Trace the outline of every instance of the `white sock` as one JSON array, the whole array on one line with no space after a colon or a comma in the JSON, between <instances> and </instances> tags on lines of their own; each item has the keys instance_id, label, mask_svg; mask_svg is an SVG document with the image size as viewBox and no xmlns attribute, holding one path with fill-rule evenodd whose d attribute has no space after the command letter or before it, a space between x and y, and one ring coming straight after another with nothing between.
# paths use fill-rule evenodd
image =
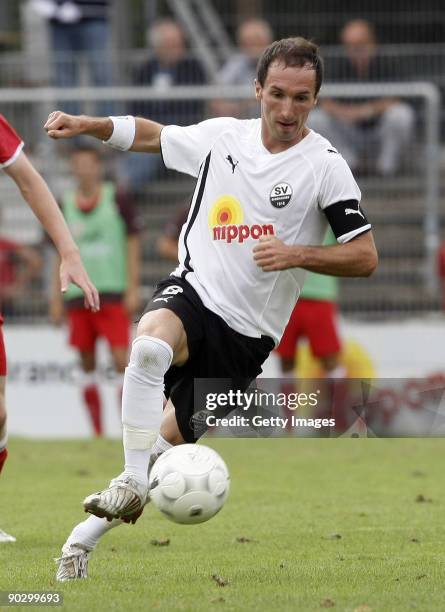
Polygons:
<instances>
[{"instance_id":1,"label":"white sock","mask_svg":"<svg viewBox=\"0 0 445 612\"><path fill-rule=\"evenodd\" d=\"M79 376L79 383L81 388L84 389L90 386L98 384L97 383L97 379L96 372L94 371L89 372L81 371L80 375Z\"/></svg>"},{"instance_id":2,"label":"white sock","mask_svg":"<svg viewBox=\"0 0 445 612\"><path fill-rule=\"evenodd\" d=\"M158 437L163 409L164 376L170 366L173 356L173 351L167 343L160 339L145 335L139 337L133 342L129 365L125 370L122 403L123 440L125 459L124 475L130 475L146 486L149 462L152 447Z\"/></svg>"},{"instance_id":3,"label":"white sock","mask_svg":"<svg viewBox=\"0 0 445 612\"><path fill-rule=\"evenodd\" d=\"M110 522L103 518L99 518L93 515L91 515L84 521L80 523L73 529L64 546L77 545L89 551L93 550L102 536L111 529L124 523L121 519L114 519Z\"/></svg>"},{"instance_id":4,"label":"white sock","mask_svg":"<svg viewBox=\"0 0 445 612\"><path fill-rule=\"evenodd\" d=\"M148 468L151 453L151 449L129 449L124 447L125 465L123 475L129 475L145 485L147 480Z\"/></svg>"}]
</instances>

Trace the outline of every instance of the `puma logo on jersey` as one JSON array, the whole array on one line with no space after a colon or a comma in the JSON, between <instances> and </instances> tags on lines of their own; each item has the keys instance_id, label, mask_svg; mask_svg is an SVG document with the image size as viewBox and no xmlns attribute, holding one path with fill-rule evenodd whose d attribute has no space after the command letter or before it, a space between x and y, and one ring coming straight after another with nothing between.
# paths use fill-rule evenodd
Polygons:
<instances>
[{"instance_id":1,"label":"puma logo on jersey","mask_svg":"<svg viewBox=\"0 0 445 612\"><path fill-rule=\"evenodd\" d=\"M365 219L364 215L362 213L359 209L359 204L357 210L350 208L345 208L345 215L356 214L360 215L363 219Z\"/></svg>"},{"instance_id":2,"label":"puma logo on jersey","mask_svg":"<svg viewBox=\"0 0 445 612\"><path fill-rule=\"evenodd\" d=\"M234 160L232 156L229 153L225 159L229 162L232 168L232 174L234 174L236 167L239 163L239 161L238 160Z\"/></svg>"}]
</instances>

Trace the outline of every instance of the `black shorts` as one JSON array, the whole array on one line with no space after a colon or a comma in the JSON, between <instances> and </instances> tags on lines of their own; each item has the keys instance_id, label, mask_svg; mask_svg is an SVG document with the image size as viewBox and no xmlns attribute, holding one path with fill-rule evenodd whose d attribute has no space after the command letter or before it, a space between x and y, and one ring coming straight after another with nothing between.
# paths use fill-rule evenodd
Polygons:
<instances>
[{"instance_id":1,"label":"black shorts","mask_svg":"<svg viewBox=\"0 0 445 612\"><path fill-rule=\"evenodd\" d=\"M218 391L231 389L245 391L249 385L262 371L262 365L274 347L274 342L270 337L252 338L239 333L229 327L223 319L205 307L193 287L184 279L171 276L158 284L146 308L144 313L164 308L171 310L182 320L187 337L189 358L183 366L171 366L165 376L165 395L174 405L179 430L186 442L194 442L203 434L202 423L198 427L193 418L194 414L202 411L201 399L195 398L194 387L194 379L217 379L224 382L218 386Z\"/></svg>"}]
</instances>

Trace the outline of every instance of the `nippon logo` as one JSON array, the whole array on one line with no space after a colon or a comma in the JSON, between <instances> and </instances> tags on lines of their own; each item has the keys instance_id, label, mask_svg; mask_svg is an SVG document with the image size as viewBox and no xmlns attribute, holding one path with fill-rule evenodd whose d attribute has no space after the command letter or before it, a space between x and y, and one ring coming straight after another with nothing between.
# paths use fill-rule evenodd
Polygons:
<instances>
[{"instance_id":1,"label":"nippon logo","mask_svg":"<svg viewBox=\"0 0 445 612\"><path fill-rule=\"evenodd\" d=\"M245 225L221 225L213 227L213 240L224 241L228 243L237 242L242 243L249 238L256 240L258 240L261 236L274 235L274 230L273 225L262 225L256 224L251 226Z\"/></svg>"}]
</instances>

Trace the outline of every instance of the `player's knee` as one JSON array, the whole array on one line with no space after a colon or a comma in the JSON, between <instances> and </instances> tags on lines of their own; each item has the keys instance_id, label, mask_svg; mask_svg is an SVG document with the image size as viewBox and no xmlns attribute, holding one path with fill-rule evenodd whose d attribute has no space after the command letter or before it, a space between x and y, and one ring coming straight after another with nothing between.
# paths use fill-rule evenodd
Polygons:
<instances>
[{"instance_id":1,"label":"player's knee","mask_svg":"<svg viewBox=\"0 0 445 612\"><path fill-rule=\"evenodd\" d=\"M188 358L188 346L186 333L182 321L176 314L169 310L165 309L158 310L146 313L140 320L137 331L137 336L148 336L160 339L167 343L173 349L173 365L183 365Z\"/></svg>"},{"instance_id":2,"label":"player's knee","mask_svg":"<svg viewBox=\"0 0 445 612\"><path fill-rule=\"evenodd\" d=\"M163 340L152 336L144 335L138 337L133 341L129 365L135 367L144 372L145 376L149 376L155 384L162 383L165 374L169 368L173 357L173 351L169 344Z\"/></svg>"}]
</instances>

